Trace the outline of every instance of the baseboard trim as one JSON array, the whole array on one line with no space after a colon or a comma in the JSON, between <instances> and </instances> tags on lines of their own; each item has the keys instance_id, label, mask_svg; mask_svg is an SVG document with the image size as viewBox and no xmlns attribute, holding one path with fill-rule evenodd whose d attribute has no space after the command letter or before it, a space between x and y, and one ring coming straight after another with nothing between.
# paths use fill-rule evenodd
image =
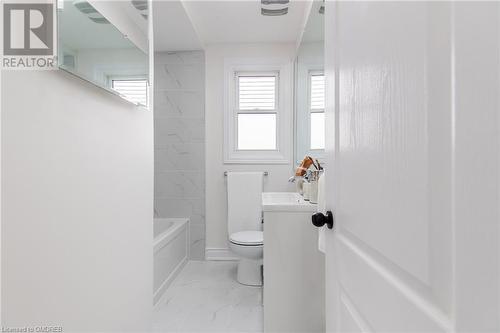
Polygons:
<instances>
[{"instance_id":1,"label":"baseboard trim","mask_svg":"<svg viewBox=\"0 0 500 333\"><path fill-rule=\"evenodd\" d=\"M209 261L233 261L238 260L238 257L233 254L230 250L229 248L206 248L205 251L205 259Z\"/></svg>"},{"instance_id":2,"label":"baseboard trim","mask_svg":"<svg viewBox=\"0 0 500 333\"><path fill-rule=\"evenodd\" d=\"M159 304L159 302L166 290L171 284L175 278L179 274L183 267L187 264L189 258L185 257L184 257L182 261L178 264L155 292L153 296L153 303L155 307Z\"/></svg>"}]
</instances>

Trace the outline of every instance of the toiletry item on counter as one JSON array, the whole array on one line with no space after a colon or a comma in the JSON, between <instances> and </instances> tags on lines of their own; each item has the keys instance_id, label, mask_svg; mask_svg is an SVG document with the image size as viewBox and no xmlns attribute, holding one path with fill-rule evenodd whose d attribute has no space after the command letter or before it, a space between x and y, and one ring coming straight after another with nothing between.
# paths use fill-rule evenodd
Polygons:
<instances>
[{"instance_id":1,"label":"toiletry item on counter","mask_svg":"<svg viewBox=\"0 0 500 333\"><path fill-rule=\"evenodd\" d=\"M304 176L309 168L310 166L314 164L314 160L309 156L305 156L301 163L297 168L295 174L295 176Z\"/></svg>"},{"instance_id":2,"label":"toiletry item on counter","mask_svg":"<svg viewBox=\"0 0 500 333\"><path fill-rule=\"evenodd\" d=\"M314 180L310 182L309 183L308 189L309 191L309 201L314 204L318 203L318 180Z\"/></svg>"},{"instance_id":3,"label":"toiletry item on counter","mask_svg":"<svg viewBox=\"0 0 500 333\"><path fill-rule=\"evenodd\" d=\"M304 177L295 177L297 178L295 182L296 183L296 187L297 191L300 195L303 195L303 186L305 182Z\"/></svg>"},{"instance_id":4,"label":"toiletry item on counter","mask_svg":"<svg viewBox=\"0 0 500 333\"><path fill-rule=\"evenodd\" d=\"M296 182L297 192L304 196L304 200L312 200L313 204L317 202L317 183L323 171L323 169L320 163L317 159L315 160L309 156L305 156L300 165L296 170L295 175L289 179L289 181Z\"/></svg>"},{"instance_id":5,"label":"toiletry item on counter","mask_svg":"<svg viewBox=\"0 0 500 333\"><path fill-rule=\"evenodd\" d=\"M317 203L318 201L318 183L323 174L323 170L308 170L306 177L309 184L308 191L309 189L309 199L311 203Z\"/></svg>"},{"instance_id":6,"label":"toiletry item on counter","mask_svg":"<svg viewBox=\"0 0 500 333\"><path fill-rule=\"evenodd\" d=\"M303 185L303 197L305 201L309 201L310 199L310 195L309 197L310 191L310 183L308 182L304 182Z\"/></svg>"},{"instance_id":7,"label":"toiletry item on counter","mask_svg":"<svg viewBox=\"0 0 500 333\"><path fill-rule=\"evenodd\" d=\"M318 159L316 159L317 168L319 171L323 170L323 168L320 163Z\"/></svg>"},{"instance_id":8,"label":"toiletry item on counter","mask_svg":"<svg viewBox=\"0 0 500 333\"><path fill-rule=\"evenodd\" d=\"M320 163L318 159L315 160L309 156L306 156L297 168L295 174L296 177L301 176L305 176L306 174L309 170L313 170L313 169L309 167L314 167L314 170L319 172L319 171L323 170L323 168Z\"/></svg>"},{"instance_id":9,"label":"toiletry item on counter","mask_svg":"<svg viewBox=\"0 0 500 333\"><path fill-rule=\"evenodd\" d=\"M322 172L323 171L315 170L308 170L307 175L306 173L306 178L309 182L313 181L317 181L319 178Z\"/></svg>"}]
</instances>

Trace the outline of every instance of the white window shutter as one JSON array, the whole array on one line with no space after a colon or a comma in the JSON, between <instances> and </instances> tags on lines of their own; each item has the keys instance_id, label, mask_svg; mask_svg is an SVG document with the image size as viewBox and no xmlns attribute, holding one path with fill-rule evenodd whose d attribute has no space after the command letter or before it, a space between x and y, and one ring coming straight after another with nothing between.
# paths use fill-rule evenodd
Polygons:
<instances>
[{"instance_id":1,"label":"white window shutter","mask_svg":"<svg viewBox=\"0 0 500 333\"><path fill-rule=\"evenodd\" d=\"M311 110L324 110L325 106L325 79L324 75L311 75L310 84L311 84L310 93L311 94L310 99L310 106Z\"/></svg>"},{"instance_id":2,"label":"white window shutter","mask_svg":"<svg viewBox=\"0 0 500 333\"><path fill-rule=\"evenodd\" d=\"M276 76L238 76L238 110L275 110L276 106Z\"/></svg>"},{"instance_id":3,"label":"white window shutter","mask_svg":"<svg viewBox=\"0 0 500 333\"><path fill-rule=\"evenodd\" d=\"M116 91L132 102L143 105L147 105L147 80L123 80L112 80L112 89Z\"/></svg>"}]
</instances>

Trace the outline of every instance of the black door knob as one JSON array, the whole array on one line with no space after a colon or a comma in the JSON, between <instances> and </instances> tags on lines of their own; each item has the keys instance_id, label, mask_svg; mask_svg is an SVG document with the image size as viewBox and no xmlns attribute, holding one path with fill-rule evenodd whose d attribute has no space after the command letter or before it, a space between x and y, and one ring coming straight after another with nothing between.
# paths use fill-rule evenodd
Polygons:
<instances>
[{"instance_id":1,"label":"black door knob","mask_svg":"<svg viewBox=\"0 0 500 333\"><path fill-rule=\"evenodd\" d=\"M312 224L317 227L321 227L325 225L326 224L329 229L333 229L334 222L333 215L331 211L327 211L327 215L325 217L325 215L321 213L317 213L313 215L312 216Z\"/></svg>"}]
</instances>

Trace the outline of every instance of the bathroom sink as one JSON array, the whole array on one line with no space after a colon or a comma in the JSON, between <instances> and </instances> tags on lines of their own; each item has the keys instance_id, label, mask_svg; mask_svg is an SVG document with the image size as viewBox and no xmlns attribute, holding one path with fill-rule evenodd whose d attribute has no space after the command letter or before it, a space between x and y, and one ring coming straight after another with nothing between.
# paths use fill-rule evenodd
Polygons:
<instances>
[{"instance_id":1,"label":"bathroom sink","mask_svg":"<svg viewBox=\"0 0 500 333\"><path fill-rule=\"evenodd\" d=\"M316 204L312 204L308 201L305 201L302 196L298 193L294 192L262 192L262 205L263 211L305 211L316 212Z\"/></svg>"}]
</instances>

